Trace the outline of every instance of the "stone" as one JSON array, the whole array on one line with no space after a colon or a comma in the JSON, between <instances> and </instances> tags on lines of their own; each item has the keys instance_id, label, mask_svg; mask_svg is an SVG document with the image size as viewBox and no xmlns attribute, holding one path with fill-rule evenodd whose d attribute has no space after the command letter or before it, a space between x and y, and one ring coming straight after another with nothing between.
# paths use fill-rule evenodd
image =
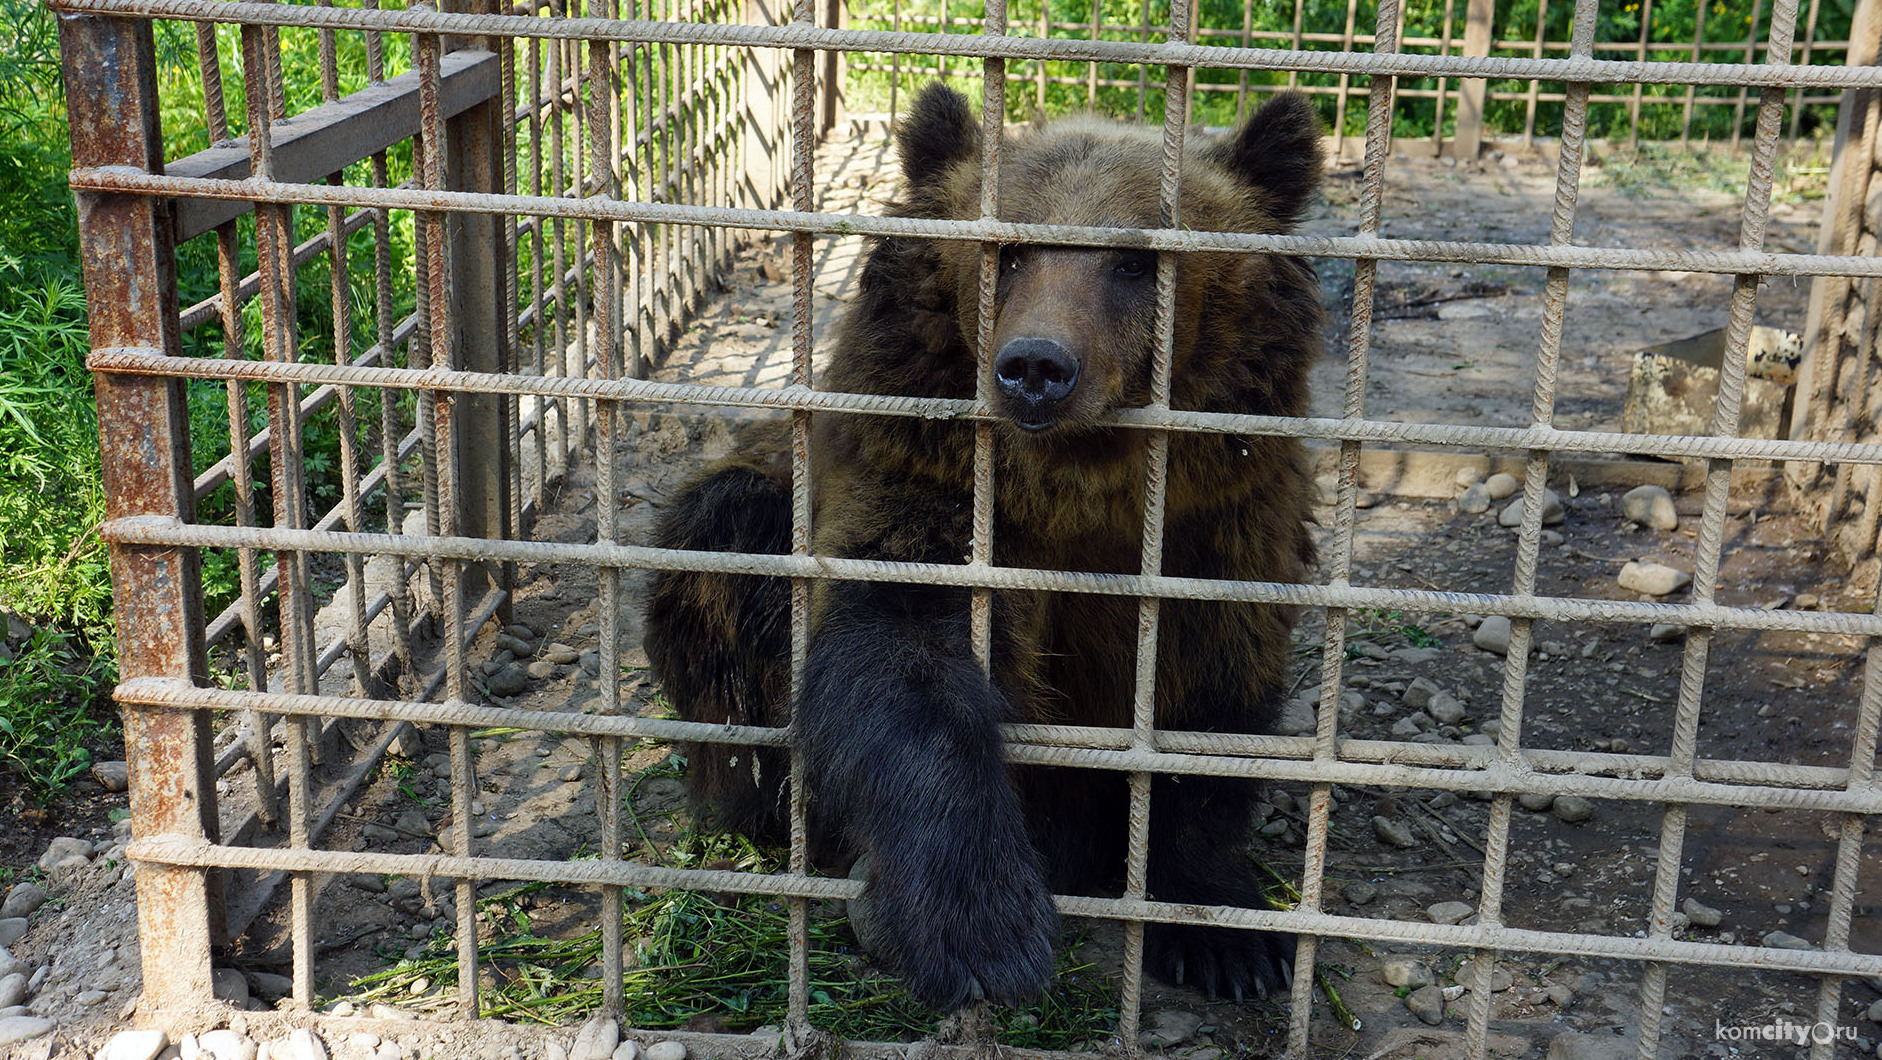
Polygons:
<instances>
[{"instance_id":1,"label":"stone","mask_svg":"<svg viewBox=\"0 0 1882 1060\"><path fill-rule=\"evenodd\" d=\"M268 1001L275 1001L290 995L293 989L293 982L290 977L264 972L250 972L247 978L253 995Z\"/></svg>"},{"instance_id":2,"label":"stone","mask_svg":"<svg viewBox=\"0 0 1882 1060\"><path fill-rule=\"evenodd\" d=\"M1492 503L1492 498L1486 486L1480 483L1468 487L1458 496L1457 505L1459 512L1466 514L1481 514L1488 511Z\"/></svg>"},{"instance_id":3,"label":"stone","mask_svg":"<svg viewBox=\"0 0 1882 1060\"><path fill-rule=\"evenodd\" d=\"M1475 914L1475 908L1469 904L1461 901L1448 901L1435 904L1427 908L1426 913L1432 922L1445 925L1455 925Z\"/></svg>"},{"instance_id":4,"label":"stone","mask_svg":"<svg viewBox=\"0 0 1882 1060\"><path fill-rule=\"evenodd\" d=\"M1463 704L1448 692L1440 692L1430 700L1426 708L1431 717L1441 724L1454 725L1463 721L1467 715L1466 709Z\"/></svg>"},{"instance_id":5,"label":"stone","mask_svg":"<svg viewBox=\"0 0 1882 1060\"><path fill-rule=\"evenodd\" d=\"M28 916L45 903L47 894L44 888L34 881L28 880L17 884L8 891L4 902L0 904L0 919L8 919Z\"/></svg>"},{"instance_id":6,"label":"stone","mask_svg":"<svg viewBox=\"0 0 1882 1060\"><path fill-rule=\"evenodd\" d=\"M54 1020L29 1016L16 1016L0 1020L0 1049L42 1037L55 1029L56 1025Z\"/></svg>"},{"instance_id":7,"label":"stone","mask_svg":"<svg viewBox=\"0 0 1882 1060\"><path fill-rule=\"evenodd\" d=\"M1413 680L1402 695L1402 701L1409 707L1423 710L1442 689L1428 678L1420 677Z\"/></svg>"},{"instance_id":8,"label":"stone","mask_svg":"<svg viewBox=\"0 0 1882 1060\"><path fill-rule=\"evenodd\" d=\"M1192 1039L1204 1022L1202 1015L1178 1009L1167 1009L1147 1014L1144 1018L1145 1028L1139 1033L1139 1045L1146 1050L1164 1049L1184 1043Z\"/></svg>"},{"instance_id":9,"label":"stone","mask_svg":"<svg viewBox=\"0 0 1882 1060\"><path fill-rule=\"evenodd\" d=\"M24 937L29 927L29 923L25 917L0 919L0 948L9 947Z\"/></svg>"},{"instance_id":10,"label":"stone","mask_svg":"<svg viewBox=\"0 0 1882 1060\"><path fill-rule=\"evenodd\" d=\"M516 659L528 658L534 655L536 648L526 640L506 633L500 635L496 638L495 645L500 651L509 651Z\"/></svg>"},{"instance_id":11,"label":"stone","mask_svg":"<svg viewBox=\"0 0 1882 1060\"><path fill-rule=\"evenodd\" d=\"M1649 632L1649 640L1655 643L1668 643L1684 639L1689 634L1689 627L1683 624L1659 623L1651 626Z\"/></svg>"},{"instance_id":12,"label":"stone","mask_svg":"<svg viewBox=\"0 0 1882 1060\"><path fill-rule=\"evenodd\" d=\"M584 768L580 763L563 767L558 773L558 780L565 782L578 782L583 778Z\"/></svg>"},{"instance_id":13,"label":"stone","mask_svg":"<svg viewBox=\"0 0 1882 1060\"><path fill-rule=\"evenodd\" d=\"M369 1015L375 1019L394 1021L415 1021L418 1017L412 1012L393 1005L382 1003L375 1003L370 1006Z\"/></svg>"},{"instance_id":14,"label":"stone","mask_svg":"<svg viewBox=\"0 0 1882 1060\"><path fill-rule=\"evenodd\" d=\"M38 862L40 869L48 869L51 865L71 857L77 857L89 860L93 855L95 848L90 842L72 837L59 837L52 840Z\"/></svg>"},{"instance_id":15,"label":"stone","mask_svg":"<svg viewBox=\"0 0 1882 1060\"><path fill-rule=\"evenodd\" d=\"M1594 815L1594 805L1588 800L1578 796L1559 796L1553 801L1552 810L1557 818L1567 823L1580 823L1590 820Z\"/></svg>"},{"instance_id":16,"label":"stone","mask_svg":"<svg viewBox=\"0 0 1882 1060\"><path fill-rule=\"evenodd\" d=\"M300 1028L291 1032L287 1038L272 1043L269 1052L269 1060L329 1060L329 1055L323 1042L312 1031L305 1028Z\"/></svg>"},{"instance_id":17,"label":"stone","mask_svg":"<svg viewBox=\"0 0 1882 1060\"><path fill-rule=\"evenodd\" d=\"M1524 808L1533 812L1547 812L1555 802L1555 796L1545 793L1536 793L1526 792L1518 795L1517 800Z\"/></svg>"},{"instance_id":18,"label":"stone","mask_svg":"<svg viewBox=\"0 0 1882 1060\"><path fill-rule=\"evenodd\" d=\"M1419 665L1435 661L1442 657L1442 652L1436 648L1426 647L1393 649L1390 653L1390 661L1414 665Z\"/></svg>"},{"instance_id":19,"label":"stone","mask_svg":"<svg viewBox=\"0 0 1882 1060\"><path fill-rule=\"evenodd\" d=\"M214 996L239 1008L250 996L248 982L241 972L234 968L212 968L212 988Z\"/></svg>"},{"instance_id":20,"label":"stone","mask_svg":"<svg viewBox=\"0 0 1882 1060\"><path fill-rule=\"evenodd\" d=\"M1510 619L1506 616L1486 616L1473 634L1472 644L1479 649L1501 655L1506 655L1509 649L1510 629Z\"/></svg>"},{"instance_id":21,"label":"stone","mask_svg":"<svg viewBox=\"0 0 1882 1060\"><path fill-rule=\"evenodd\" d=\"M1282 712L1274 731L1284 735L1298 735L1313 733L1317 727L1317 703L1312 697L1287 701L1283 706Z\"/></svg>"},{"instance_id":22,"label":"stone","mask_svg":"<svg viewBox=\"0 0 1882 1060\"><path fill-rule=\"evenodd\" d=\"M1418 960L1407 957L1387 958L1381 967L1381 974L1387 984L1394 987L1408 987L1415 989L1430 985L1435 981L1435 976L1429 966Z\"/></svg>"},{"instance_id":23,"label":"stone","mask_svg":"<svg viewBox=\"0 0 1882 1060\"><path fill-rule=\"evenodd\" d=\"M552 678L556 671L556 665L548 660L542 659L531 662L526 668L526 673L531 679L540 681Z\"/></svg>"},{"instance_id":24,"label":"stone","mask_svg":"<svg viewBox=\"0 0 1882 1060\"><path fill-rule=\"evenodd\" d=\"M571 665L578 662L580 653L572 646L558 642L549 644L542 652L543 658L558 665Z\"/></svg>"},{"instance_id":25,"label":"stone","mask_svg":"<svg viewBox=\"0 0 1882 1060\"><path fill-rule=\"evenodd\" d=\"M511 696L525 691L529 686L530 680L528 672L523 666L512 663L506 666L495 675L489 678L487 688L492 695L501 696Z\"/></svg>"},{"instance_id":26,"label":"stone","mask_svg":"<svg viewBox=\"0 0 1882 1060\"><path fill-rule=\"evenodd\" d=\"M1373 831L1378 839L1388 845L1403 849L1415 846L1416 840L1408 826L1394 818L1385 816L1375 816L1372 820Z\"/></svg>"},{"instance_id":27,"label":"stone","mask_svg":"<svg viewBox=\"0 0 1882 1060\"><path fill-rule=\"evenodd\" d=\"M95 989L82 992L76 996L75 1000L79 1005L87 1007L95 1007L102 1004L109 999L109 994L102 990Z\"/></svg>"},{"instance_id":28,"label":"stone","mask_svg":"<svg viewBox=\"0 0 1882 1060\"><path fill-rule=\"evenodd\" d=\"M1466 465L1459 468L1454 477L1455 484L1460 488L1467 488L1483 481L1485 474L1483 469L1475 465Z\"/></svg>"},{"instance_id":29,"label":"stone","mask_svg":"<svg viewBox=\"0 0 1882 1060\"><path fill-rule=\"evenodd\" d=\"M686 1060L688 1053L686 1045L682 1042L671 1040L654 1043L642 1052L646 1060Z\"/></svg>"},{"instance_id":30,"label":"stone","mask_svg":"<svg viewBox=\"0 0 1882 1060\"><path fill-rule=\"evenodd\" d=\"M610 1060L640 1060L641 1052L638 1042L629 1039L620 1043L611 1055Z\"/></svg>"},{"instance_id":31,"label":"stone","mask_svg":"<svg viewBox=\"0 0 1882 1060\"><path fill-rule=\"evenodd\" d=\"M1658 485L1641 485L1630 490L1622 496L1622 511L1626 520L1661 531L1671 531L1678 527L1678 517L1673 498L1669 491Z\"/></svg>"},{"instance_id":32,"label":"stone","mask_svg":"<svg viewBox=\"0 0 1882 1060\"><path fill-rule=\"evenodd\" d=\"M33 974L30 965L16 958L4 947L0 947L0 977L17 973Z\"/></svg>"},{"instance_id":33,"label":"stone","mask_svg":"<svg viewBox=\"0 0 1882 1060\"><path fill-rule=\"evenodd\" d=\"M1574 999L1574 991L1564 984L1551 984L1543 990L1544 998L1564 1009L1571 1005Z\"/></svg>"},{"instance_id":34,"label":"stone","mask_svg":"<svg viewBox=\"0 0 1882 1060\"><path fill-rule=\"evenodd\" d=\"M109 792L125 792L129 787L129 770L128 763L124 761L104 761L95 763L91 770L93 777Z\"/></svg>"},{"instance_id":35,"label":"stone","mask_svg":"<svg viewBox=\"0 0 1882 1060\"><path fill-rule=\"evenodd\" d=\"M1491 500L1504 500L1514 495L1520 489L1521 481L1511 474L1505 473L1498 473L1490 476L1484 481L1484 485Z\"/></svg>"},{"instance_id":36,"label":"stone","mask_svg":"<svg viewBox=\"0 0 1882 1060\"><path fill-rule=\"evenodd\" d=\"M368 893L383 894L388 890L387 884L382 876L375 874L356 874L349 879L350 884L357 889Z\"/></svg>"},{"instance_id":37,"label":"stone","mask_svg":"<svg viewBox=\"0 0 1882 1060\"><path fill-rule=\"evenodd\" d=\"M1689 585L1693 579L1690 574L1659 563L1647 561L1631 561L1624 565L1617 579L1621 588L1646 595L1661 596L1669 594Z\"/></svg>"},{"instance_id":38,"label":"stone","mask_svg":"<svg viewBox=\"0 0 1882 1060\"><path fill-rule=\"evenodd\" d=\"M1405 998L1405 1005L1414 1015L1426 1024L1436 1026L1442 1022L1445 1012L1445 999L1441 990L1436 985L1427 985L1414 991Z\"/></svg>"},{"instance_id":39,"label":"stone","mask_svg":"<svg viewBox=\"0 0 1882 1060\"><path fill-rule=\"evenodd\" d=\"M97 1060L153 1060L169 1045L167 1036L163 1030L127 1030L116 1033L97 1055Z\"/></svg>"},{"instance_id":40,"label":"stone","mask_svg":"<svg viewBox=\"0 0 1882 1060\"><path fill-rule=\"evenodd\" d=\"M598 676L600 671L600 657L598 651L590 649L582 652L579 658L579 663L582 669L591 676Z\"/></svg>"},{"instance_id":41,"label":"stone","mask_svg":"<svg viewBox=\"0 0 1882 1060\"><path fill-rule=\"evenodd\" d=\"M570 1060L610 1060L620 1040L619 1027L615 1020L596 1016L584 1024L578 1032L570 1053Z\"/></svg>"},{"instance_id":42,"label":"stone","mask_svg":"<svg viewBox=\"0 0 1882 1060\"><path fill-rule=\"evenodd\" d=\"M1762 943L1763 947L1791 950L1813 950L1817 948L1814 944L1802 938L1783 931L1772 931L1763 936Z\"/></svg>"},{"instance_id":43,"label":"stone","mask_svg":"<svg viewBox=\"0 0 1882 1060\"><path fill-rule=\"evenodd\" d=\"M1686 915L1693 926L1712 928L1719 926L1722 921L1723 915L1721 911L1705 904L1692 897L1686 897L1680 908Z\"/></svg>"},{"instance_id":44,"label":"stone","mask_svg":"<svg viewBox=\"0 0 1882 1060\"><path fill-rule=\"evenodd\" d=\"M1542 525L1549 526L1561 524L1565 519L1565 511L1560 495L1553 490L1544 489L1542 499ZM1523 521L1524 503L1523 498L1518 498L1500 512L1498 518L1499 525L1506 527L1519 527Z\"/></svg>"},{"instance_id":45,"label":"stone","mask_svg":"<svg viewBox=\"0 0 1882 1060\"><path fill-rule=\"evenodd\" d=\"M536 637L535 631L529 626L519 622L515 622L504 627L503 632L514 639L532 643Z\"/></svg>"},{"instance_id":46,"label":"stone","mask_svg":"<svg viewBox=\"0 0 1882 1060\"><path fill-rule=\"evenodd\" d=\"M1350 881L1343 886L1342 891L1347 900L1355 905L1363 906L1373 901L1377 895L1377 887L1368 881Z\"/></svg>"},{"instance_id":47,"label":"stone","mask_svg":"<svg viewBox=\"0 0 1882 1060\"><path fill-rule=\"evenodd\" d=\"M16 972L0 978L0 1009L9 1008L22 1004L27 997L28 989L28 978L24 973Z\"/></svg>"}]
</instances>

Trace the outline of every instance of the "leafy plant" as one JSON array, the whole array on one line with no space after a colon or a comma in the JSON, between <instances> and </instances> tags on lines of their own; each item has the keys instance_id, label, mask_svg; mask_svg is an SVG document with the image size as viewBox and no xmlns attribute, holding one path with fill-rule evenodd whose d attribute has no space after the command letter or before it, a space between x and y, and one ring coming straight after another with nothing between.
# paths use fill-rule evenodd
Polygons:
<instances>
[{"instance_id":1,"label":"leafy plant","mask_svg":"<svg viewBox=\"0 0 1882 1060\"><path fill-rule=\"evenodd\" d=\"M0 654L0 703L8 708L0 711L0 769L17 777L30 797L43 803L91 764L89 745L105 737L115 722L108 709L108 695L116 670L109 660L79 652L65 635L41 628L10 657Z\"/></svg>"}]
</instances>

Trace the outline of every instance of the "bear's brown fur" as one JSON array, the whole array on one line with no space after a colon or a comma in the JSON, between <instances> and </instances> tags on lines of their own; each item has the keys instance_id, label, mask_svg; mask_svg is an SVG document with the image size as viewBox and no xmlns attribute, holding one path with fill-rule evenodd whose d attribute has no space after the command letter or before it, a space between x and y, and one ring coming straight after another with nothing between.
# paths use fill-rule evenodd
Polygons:
<instances>
[{"instance_id":1,"label":"bear's brown fur","mask_svg":"<svg viewBox=\"0 0 1882 1060\"><path fill-rule=\"evenodd\" d=\"M1121 774L1099 770L1009 769L1001 762L1000 722L1129 726L1138 628L1135 598L1031 592L995 593L993 679L984 677L969 648L967 591L944 587L821 581L813 588L811 651L796 720L810 779L816 854L839 863L867 852L879 953L922 998L945 1010L984 996L1010 1002L1034 994L1049 975L1057 922L1048 891L1116 888L1124 872L1126 784ZM1032 246L1005 249L994 326L997 384L995 564L1111 574L1140 571L1147 431L1097 425L1100 416L1149 401L1157 268L1178 268L1172 407L1217 412L1303 416L1321 322L1316 282L1303 261L1275 256L1138 250ZM811 438L815 554L958 565L971 548L972 425L923 419L816 413ZM980 245L889 237L875 243L819 388L854 393L965 398L975 393ZM1297 582L1312 559L1304 453L1295 439L1177 432L1171 439L1162 573L1185 577ZM667 572L654 582L647 647L670 699L692 721L787 724L788 588L783 580ZM1168 600L1161 605L1156 713L1160 728L1267 732L1286 673L1292 612L1276 607ZM1127 228L1156 227L1162 151L1158 131L1086 118L1055 122L1005 145L999 202L1001 220ZM1319 121L1305 98L1281 95L1223 140L1192 138L1182 169L1181 223L1191 230L1287 232L1314 191L1322 168ZM1261 907L1247 857L1253 785L1219 778L1161 776L1154 782L1149 893L1162 901ZM662 518L662 547L771 553L789 551L789 477L776 428L697 480ZM897 130L907 185L898 216L971 219L980 213L980 132L962 97L931 86ZM1291 942L1258 932L1152 925L1146 943L1151 970L1229 996L1278 989L1290 976ZM783 756L728 744L694 746L690 766L699 808L722 824L777 838L783 833Z\"/></svg>"}]
</instances>

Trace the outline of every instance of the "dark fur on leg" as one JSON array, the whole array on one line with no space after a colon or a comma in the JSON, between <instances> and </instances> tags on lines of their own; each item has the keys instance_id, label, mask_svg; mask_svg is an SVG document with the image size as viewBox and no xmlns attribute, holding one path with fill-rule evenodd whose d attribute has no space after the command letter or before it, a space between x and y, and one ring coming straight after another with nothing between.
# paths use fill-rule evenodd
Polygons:
<instances>
[{"instance_id":1,"label":"dark fur on leg","mask_svg":"<svg viewBox=\"0 0 1882 1060\"><path fill-rule=\"evenodd\" d=\"M668 571L654 578L647 615L646 649L667 697L685 720L721 724L776 726L787 723L789 585L780 578ZM736 460L722 463L684 490L662 516L653 539L659 547L690 550L781 554L789 552L791 522L789 485L757 463ZM685 747L696 816L713 828L739 831L763 841L782 842L789 832L781 787L789 769L782 752L725 744L692 744Z\"/></svg>"},{"instance_id":2,"label":"dark fur on leg","mask_svg":"<svg viewBox=\"0 0 1882 1060\"><path fill-rule=\"evenodd\" d=\"M1267 908L1248 857L1252 814L1257 792L1253 782L1228 778L1192 776L1159 776L1153 780L1151 857L1148 884L1153 899L1193 904ZM1190 984L1212 995L1240 1000L1251 994L1265 998L1285 991L1291 982L1296 940L1290 935L1241 929L1155 924L1146 931L1146 962L1151 973L1167 981Z\"/></svg>"},{"instance_id":3,"label":"dark fur on leg","mask_svg":"<svg viewBox=\"0 0 1882 1060\"><path fill-rule=\"evenodd\" d=\"M799 721L812 790L824 813L839 814L851 840L874 855L870 900L884 950L876 955L902 975L912 993L940 1011L950 1011L982 998L1015 1005L1037 995L1051 976L1058 919L1003 756L998 726L1008 712L970 653L965 593L901 586L849 583L830 587L828 611L812 645Z\"/></svg>"}]
</instances>

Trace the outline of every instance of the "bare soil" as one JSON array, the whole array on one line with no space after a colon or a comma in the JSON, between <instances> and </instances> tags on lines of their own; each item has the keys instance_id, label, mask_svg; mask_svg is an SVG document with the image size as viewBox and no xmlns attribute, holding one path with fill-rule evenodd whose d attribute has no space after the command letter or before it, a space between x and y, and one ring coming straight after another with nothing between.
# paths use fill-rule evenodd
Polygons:
<instances>
[{"instance_id":1,"label":"bare soil","mask_svg":"<svg viewBox=\"0 0 1882 1060\"><path fill-rule=\"evenodd\" d=\"M1386 263L1366 394L1368 416L1411 421L1524 426L1530 419L1542 280L1540 271ZM1739 760L1846 765L1864 647L1848 637L1722 632L1710 653L1699 754ZM1328 869L1331 912L1422 921L1433 903L1478 900L1490 803L1427 790L1337 790ZM1680 678L1681 647L1633 626L1540 623L1524 701L1526 747L1666 753ZM1756 946L1774 929L1822 942L1838 823L1825 814L1693 807L1681 855L1681 891L1722 912L1719 927L1682 929L1691 938ZM1510 866L1502 881L1505 921L1518 927L1624 935L1644 933L1662 824L1659 806L1602 801L1584 823L1517 807L1509 830ZM1632 350L1723 325L1731 280L1684 274L1574 273L1557 409L1560 426L1617 430ZM127 1019L140 988L130 870L101 856L90 871L57 888L13 953L53 969L29 1005L60 1020L56 1047L94 1046ZM1342 732L1378 740L1415 713L1402 694L1421 677L1461 699L1467 717L1433 732L1444 741L1469 737L1500 710L1504 658L1473 647L1468 615L1365 615L1354 627ZM594 749L584 740L524 732L479 740L481 850L506 857L568 858L594 849ZM1442 499L1384 497L1358 513L1354 584L1506 593L1513 583L1515 532ZM1546 163L1513 157L1468 167L1400 158L1388 172L1384 230L1391 236L1546 242L1554 180ZM786 239L751 241L656 376L703 383L782 385L789 366L791 331ZM701 464L730 450L736 415L635 410L616 450L625 486L618 498L596 498L591 461L545 504L534 534L542 540L593 540L596 503L619 504L625 541L643 541L659 508ZM1513 985L1493 998L1494 1056L1542 1058L1563 1033L1589 1034L1608 1047L1637 1025L1638 964L1503 953ZM1316 999L1316 1055L1429 1059L1461 1055L1462 1001L1436 1027L1420 1022L1378 974L1385 957L1417 955L1449 983L1460 955L1327 939L1319 961L1361 1025L1346 1029ZM1771 494L1735 497L1717 595L1724 604L1869 610L1827 562L1820 541ZM1542 553L1538 593L1626 600L1615 579L1625 560L1650 559L1691 570L1698 499L1682 496L1680 529L1655 533L1624 521L1616 489L1562 481L1567 518ZM320 879L318 992L329 1003L449 921L442 888L382 893L384 881ZM1668 1056L1795 1055L1794 1049L1715 1040L1715 1025L1814 1019L1816 982L1804 976L1735 970L1673 968L1665 1006ZM1578 243L1725 248L1737 242L1737 200L1725 190L1646 191L1593 169L1584 184L1574 233ZM425 759L445 749L441 732L380 770L323 842L332 848L425 852L448 819L449 785ZM573 1035L489 1024L393 1024L327 1015L314 1021L343 1060L350 1030L380 1035L403 1055L553 1056ZM1200 1012L1204 1026L1168 1051L1196 1060L1277 1054L1286 1034L1281 1003L1222 1003L1151 981L1145 1010ZM593 569L548 565L520 570L514 618L544 644L595 648L600 591ZM879 211L893 188L893 161L877 126L827 145L819 158L824 209ZM101 815L123 798L88 795L54 805L45 819L0 806L0 860L23 869L50 834L110 833ZM1340 410L1351 262L1320 262L1331 341L1315 375L1318 414ZM859 239L820 240L815 284L819 343L854 288L864 246ZM1298 878L1306 790L1281 784L1268 797L1271 840L1253 853L1283 877ZM498 702L549 712L593 709L600 678L575 663ZM283 893L221 962L254 974L286 972ZM624 703L657 711L657 691L638 654L643 576L623 578ZM635 789L633 807L656 850L685 829L681 783L655 775ZM579 934L594 925L594 897L570 889L534 902L537 932ZM1308 231L1348 234L1356 224L1357 172L1335 171ZM1878 990L1855 981L1843 986L1842 1021L1861 1039L1837 1045L1837 1056L1874 1055L1882 1030L1862 1017ZM1759 321L1799 329L1808 289L1782 280L1760 291ZM1815 203L1783 201L1768 243L1801 250L1815 240ZM1851 943L1860 952L1882 952L1865 887L1874 872L1865 859ZM1321 613L1297 631L1302 690L1318 680ZM1090 959L1116 962L1117 930L1091 924ZM1375 815L1403 822L1414 844L1389 847L1374 834ZM437 988L400 1003L415 1014L443 1007ZM635 749L630 771L662 764L666 748ZM199 1029L251 1017L205 1010ZM472 652L479 664L498 652L491 629Z\"/></svg>"}]
</instances>

